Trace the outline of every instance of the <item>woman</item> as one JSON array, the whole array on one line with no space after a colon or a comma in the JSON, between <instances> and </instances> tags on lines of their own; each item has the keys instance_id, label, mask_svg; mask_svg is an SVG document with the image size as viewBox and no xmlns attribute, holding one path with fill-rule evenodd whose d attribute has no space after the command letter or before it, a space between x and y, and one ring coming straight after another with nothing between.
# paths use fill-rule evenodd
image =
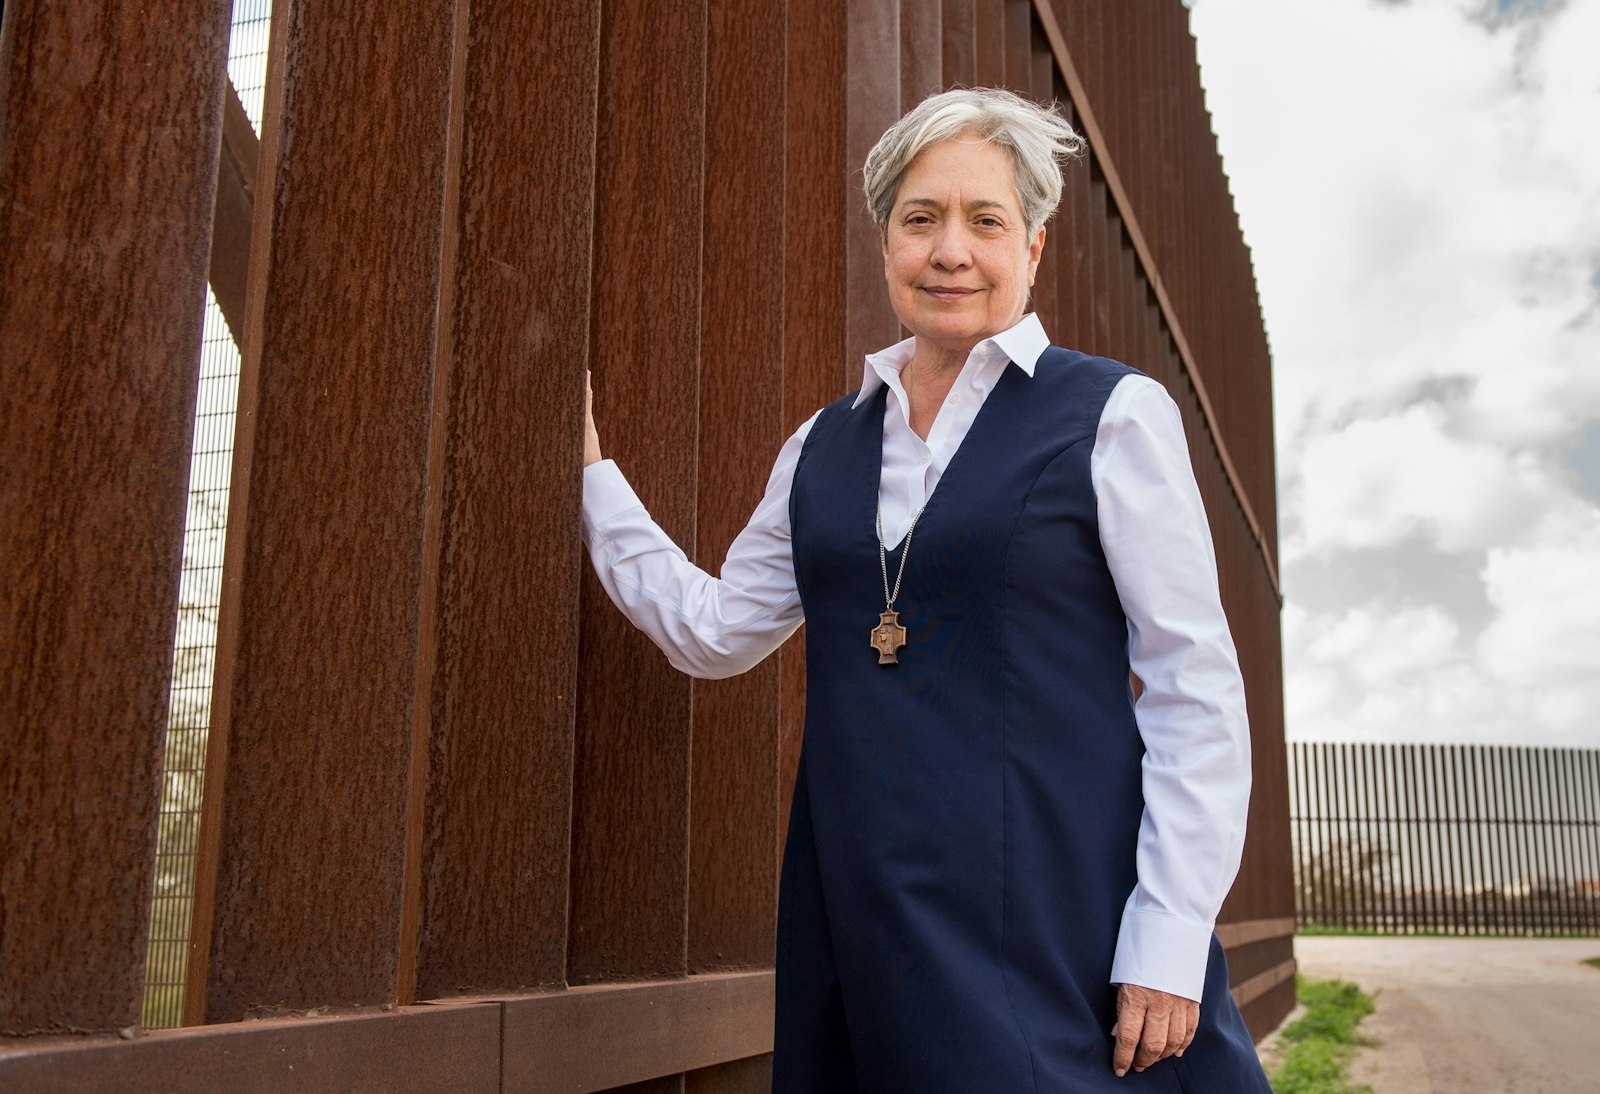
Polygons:
<instances>
[{"instance_id":1,"label":"woman","mask_svg":"<svg viewBox=\"0 0 1600 1094\"><path fill-rule=\"evenodd\" d=\"M694 567L651 520L601 446L590 414L585 442L584 535L607 593L683 672L710 678L746 671L807 622L807 718L780 886L774 1092L1172 1091L1233 1093L1268 1089L1229 990L1213 921L1239 864L1248 792L1248 734L1236 658L1219 602L1212 547L1175 407L1158 384L1123 365L1052 346L1026 303L1062 187L1059 166L1082 142L1060 116L999 90L935 94L894 125L867 157L864 174L893 308L912 337L867 359L861 390L816 413L783 447L761 502L715 579ZM1136 705L1129 690L1130 668L1146 687Z\"/></svg>"}]
</instances>

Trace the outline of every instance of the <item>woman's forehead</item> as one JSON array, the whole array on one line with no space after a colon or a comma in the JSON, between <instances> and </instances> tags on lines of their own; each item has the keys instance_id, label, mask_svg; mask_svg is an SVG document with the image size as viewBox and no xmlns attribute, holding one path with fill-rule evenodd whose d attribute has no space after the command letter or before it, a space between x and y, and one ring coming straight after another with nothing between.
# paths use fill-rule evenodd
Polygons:
<instances>
[{"instance_id":1,"label":"woman's forehead","mask_svg":"<svg viewBox=\"0 0 1600 1094\"><path fill-rule=\"evenodd\" d=\"M896 197L896 205L915 205L941 209L957 201L965 208L990 208L1016 211L1020 206L1012 157L1005 148L975 136L959 136L936 143L922 150L908 167Z\"/></svg>"}]
</instances>

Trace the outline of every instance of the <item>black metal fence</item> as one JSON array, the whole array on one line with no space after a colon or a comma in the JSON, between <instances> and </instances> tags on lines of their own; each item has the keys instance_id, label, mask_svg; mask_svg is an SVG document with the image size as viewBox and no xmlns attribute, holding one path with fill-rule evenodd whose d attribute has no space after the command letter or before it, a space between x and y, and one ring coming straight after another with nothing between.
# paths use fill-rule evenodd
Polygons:
<instances>
[{"instance_id":1,"label":"black metal fence","mask_svg":"<svg viewBox=\"0 0 1600 1094\"><path fill-rule=\"evenodd\" d=\"M1295 742L1290 751L1291 828L1295 851L1297 924L1302 928L1319 926L1390 933L1515 934L1551 935L1600 934L1600 750L1446 745L1397 745Z\"/></svg>"}]
</instances>

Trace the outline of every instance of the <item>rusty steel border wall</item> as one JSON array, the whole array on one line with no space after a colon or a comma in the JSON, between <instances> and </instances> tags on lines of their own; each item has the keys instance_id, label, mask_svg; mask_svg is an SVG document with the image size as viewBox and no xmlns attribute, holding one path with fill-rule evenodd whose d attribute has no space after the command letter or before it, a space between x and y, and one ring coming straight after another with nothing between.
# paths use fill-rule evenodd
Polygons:
<instances>
[{"instance_id":1,"label":"rusty steel border wall","mask_svg":"<svg viewBox=\"0 0 1600 1094\"><path fill-rule=\"evenodd\" d=\"M855 171L872 139L905 107L940 86L990 84L1065 102L1092 143L1051 230L1035 303L1055 341L1135 363L1169 387L1184 416L1247 683L1257 775L1244 866L1221 919L1235 995L1259 1035L1293 1006L1293 907L1282 708L1270 367L1251 270L1205 111L1184 7L1174 0L689 0L666 7L642 3L353 5L277 0L260 140L226 81L228 0L123 5L7 0L0 44L0 438L0 778L8 803L0 865L0 1087L29 1090L611 1089L705 1093L766 1088L778 854L803 713L799 642L733 681L679 676L607 603L578 546L584 369L591 367L608 446L669 534L713 568L748 514L782 440L817 407L855 386L861 353L899 337ZM183 1030L138 1030L204 290L208 278L242 350L239 402Z\"/></svg>"},{"instance_id":2,"label":"rusty steel border wall","mask_svg":"<svg viewBox=\"0 0 1600 1094\"><path fill-rule=\"evenodd\" d=\"M1291 744L1291 828L1295 853L1297 919L1300 926L1394 934L1563 936L1600 934L1600 750L1448 744L1390 744L1298 741Z\"/></svg>"}]
</instances>

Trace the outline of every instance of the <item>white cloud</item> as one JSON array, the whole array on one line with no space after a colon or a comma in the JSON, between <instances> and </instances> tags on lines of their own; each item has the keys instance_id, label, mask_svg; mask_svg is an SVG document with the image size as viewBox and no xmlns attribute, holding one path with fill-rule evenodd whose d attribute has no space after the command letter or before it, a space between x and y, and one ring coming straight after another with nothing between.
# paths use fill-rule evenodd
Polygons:
<instances>
[{"instance_id":1,"label":"white cloud","mask_svg":"<svg viewBox=\"0 0 1600 1094\"><path fill-rule=\"evenodd\" d=\"M1383 417L1358 419L1343 428L1312 437L1301 450L1298 461L1300 491L1286 501L1299 526L1285 542L1285 558L1344 550L1386 546L1417 537L1444 551L1484 549L1500 541L1508 530L1534 518L1555 494L1548 471L1527 455L1506 452L1487 443L1452 437L1443 412L1433 404L1420 404Z\"/></svg>"},{"instance_id":2,"label":"white cloud","mask_svg":"<svg viewBox=\"0 0 1600 1094\"><path fill-rule=\"evenodd\" d=\"M1284 575L1286 692L1291 737L1600 744L1600 511L1572 462L1600 424L1600 73L1600 0L1522 6L1503 18L1489 0L1319 0L1193 0L1192 14L1208 101L1256 271L1275 361ZM1402 576L1446 561L1454 578L1417 589ZM1369 564L1395 567L1391 580L1352 579Z\"/></svg>"},{"instance_id":3,"label":"white cloud","mask_svg":"<svg viewBox=\"0 0 1600 1094\"><path fill-rule=\"evenodd\" d=\"M1332 616L1285 608L1285 651L1295 667L1286 680L1286 711L1290 738L1313 740L1421 741L1582 746L1592 745L1593 713L1600 708L1600 677L1572 651L1595 648L1594 614L1577 609L1567 615L1570 625L1555 635L1541 624L1549 604L1534 600L1532 611L1496 622L1477 643L1465 641L1455 620L1440 605L1369 602ZM1549 559L1531 559L1515 578L1517 603L1538 583L1537 568Z\"/></svg>"},{"instance_id":4,"label":"white cloud","mask_svg":"<svg viewBox=\"0 0 1600 1094\"><path fill-rule=\"evenodd\" d=\"M1489 549L1484 577L1489 599L1499 614L1478 641L1482 659L1499 677L1525 685L1560 690L1575 682L1600 680L1600 548L1600 508L1576 504L1553 515L1533 543ZM1600 706L1590 712L1600 718Z\"/></svg>"},{"instance_id":5,"label":"white cloud","mask_svg":"<svg viewBox=\"0 0 1600 1094\"><path fill-rule=\"evenodd\" d=\"M1341 668L1368 686L1386 684L1451 662L1457 655L1458 627L1454 620L1435 605L1402 605L1389 611L1375 604L1350 610L1310 638L1308 653L1312 662Z\"/></svg>"}]
</instances>

